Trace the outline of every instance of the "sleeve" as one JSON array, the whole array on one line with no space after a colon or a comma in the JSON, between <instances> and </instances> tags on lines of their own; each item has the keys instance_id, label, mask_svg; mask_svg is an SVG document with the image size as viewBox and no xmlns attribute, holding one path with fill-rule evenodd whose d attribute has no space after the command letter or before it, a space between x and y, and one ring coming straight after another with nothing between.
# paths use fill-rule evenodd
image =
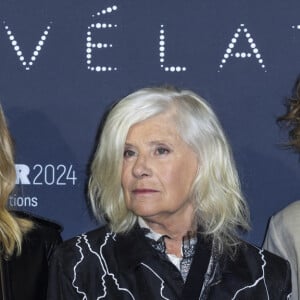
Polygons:
<instances>
[{"instance_id":1,"label":"sleeve","mask_svg":"<svg viewBox=\"0 0 300 300\"><path fill-rule=\"evenodd\" d=\"M293 292L292 297L290 294L290 298L287 298L289 292L287 291L282 299L298 300L298 292L296 276L297 276L297 261L294 254L294 247L293 245L294 241L290 238L290 234L282 223L278 224L274 216L270 220L269 224L263 246L263 248L267 250L284 258L290 262L288 265L288 274L292 273L292 281ZM290 277L291 275L286 275L288 276Z\"/></svg>"},{"instance_id":2,"label":"sleeve","mask_svg":"<svg viewBox=\"0 0 300 300\"><path fill-rule=\"evenodd\" d=\"M291 274L290 265L288 261L264 249L262 259L264 261L263 268L264 272L262 278L265 285L268 297L266 299L279 300L284 300L291 299L291 292L292 288L291 281ZM261 299L265 299L260 295Z\"/></svg>"},{"instance_id":3,"label":"sleeve","mask_svg":"<svg viewBox=\"0 0 300 300\"><path fill-rule=\"evenodd\" d=\"M288 261L286 261L286 273L285 280L282 291L282 297L280 299L288 300L292 299L291 296L292 292L291 277L291 272L290 265Z\"/></svg>"},{"instance_id":4,"label":"sleeve","mask_svg":"<svg viewBox=\"0 0 300 300\"><path fill-rule=\"evenodd\" d=\"M274 221L274 217L272 217L269 224L265 239L263 246L263 248L271 252L283 257L287 259L289 257L288 248L287 246L286 248L286 244L284 241L284 233L282 232L283 228L282 227L278 228L277 229Z\"/></svg>"},{"instance_id":5,"label":"sleeve","mask_svg":"<svg viewBox=\"0 0 300 300\"><path fill-rule=\"evenodd\" d=\"M52 232L50 241L47 243L46 247L47 257L48 263L50 263L51 257L53 254L57 246L62 243L62 238L60 232L60 230L53 230Z\"/></svg>"},{"instance_id":6,"label":"sleeve","mask_svg":"<svg viewBox=\"0 0 300 300\"><path fill-rule=\"evenodd\" d=\"M72 287L72 282L69 276L67 276L66 272L62 263L61 258L60 248L57 248L53 255L51 260L50 267L48 283L47 300L66 300L73 299L71 300L82 299L80 295L76 294L73 285Z\"/></svg>"}]
</instances>

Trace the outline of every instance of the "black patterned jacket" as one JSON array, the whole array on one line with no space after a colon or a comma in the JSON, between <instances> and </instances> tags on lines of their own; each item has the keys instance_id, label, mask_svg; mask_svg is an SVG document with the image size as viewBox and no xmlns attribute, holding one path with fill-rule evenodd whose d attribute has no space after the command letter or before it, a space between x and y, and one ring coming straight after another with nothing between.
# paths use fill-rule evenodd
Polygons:
<instances>
[{"instance_id":1,"label":"black patterned jacket","mask_svg":"<svg viewBox=\"0 0 300 300\"><path fill-rule=\"evenodd\" d=\"M199 237L194 258L185 284L178 269L150 245L140 228L136 228L126 235L116 234L109 231L108 227L104 226L88 233L75 237L59 246L53 257L50 276L48 300L74 300L78 299L87 300L105 299L116 300L146 300L167 299L174 300L185 299L189 300L200 299L213 299L217 300L238 299L249 299L253 300L268 299L287 299L291 289L290 278L290 270L288 262L279 257L244 242L243 241L234 260L225 255L218 255L210 243L206 243Z\"/></svg>"}]
</instances>

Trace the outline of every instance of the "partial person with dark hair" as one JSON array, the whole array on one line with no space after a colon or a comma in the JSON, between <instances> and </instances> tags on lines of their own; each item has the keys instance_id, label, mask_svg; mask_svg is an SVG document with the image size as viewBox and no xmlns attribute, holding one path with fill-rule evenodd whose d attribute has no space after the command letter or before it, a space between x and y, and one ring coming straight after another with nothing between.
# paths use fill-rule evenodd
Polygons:
<instances>
[{"instance_id":1,"label":"partial person with dark hair","mask_svg":"<svg viewBox=\"0 0 300 300\"><path fill-rule=\"evenodd\" d=\"M54 254L51 268L48 299L54 300L71 299L138 299L142 300L171 299L287 299L290 292L290 271L288 262L277 256L244 242L238 237L239 231L248 229L248 209L241 192L239 180L230 147L217 118L210 106L201 97L189 90L178 90L163 87L141 89L129 95L113 106L106 118L97 149L94 155L89 183L89 193L95 216L101 221L106 220L107 224L93 231L85 233L63 243Z\"/></svg>"},{"instance_id":2,"label":"partial person with dark hair","mask_svg":"<svg viewBox=\"0 0 300 300\"><path fill-rule=\"evenodd\" d=\"M300 292L300 201L295 201L271 217L268 227L263 247L266 249L283 257L290 261L292 276L292 293L291 300L299 300ZM289 130L289 141L286 145L286 147L294 150L295 152L300 153L300 82L298 82L295 96L289 99L286 106L287 110L285 114L278 118L278 122Z\"/></svg>"},{"instance_id":3,"label":"partial person with dark hair","mask_svg":"<svg viewBox=\"0 0 300 300\"><path fill-rule=\"evenodd\" d=\"M55 246L61 242L60 226L48 221L29 215L29 214L10 210L8 206L8 199L15 186L16 177L13 153L13 146L1 105L0 108L0 246L1 250L0 257L0 300L41 300L46 299L49 261Z\"/></svg>"}]
</instances>

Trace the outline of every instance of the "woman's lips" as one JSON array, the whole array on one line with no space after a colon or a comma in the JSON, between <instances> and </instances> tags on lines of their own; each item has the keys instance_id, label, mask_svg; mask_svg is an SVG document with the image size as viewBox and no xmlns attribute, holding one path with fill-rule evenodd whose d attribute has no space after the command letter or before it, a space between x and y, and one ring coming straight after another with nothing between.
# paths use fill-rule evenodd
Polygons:
<instances>
[{"instance_id":1,"label":"woman's lips","mask_svg":"<svg viewBox=\"0 0 300 300\"><path fill-rule=\"evenodd\" d=\"M157 190L144 188L142 189L136 189L132 191L134 194L147 194L159 192Z\"/></svg>"}]
</instances>

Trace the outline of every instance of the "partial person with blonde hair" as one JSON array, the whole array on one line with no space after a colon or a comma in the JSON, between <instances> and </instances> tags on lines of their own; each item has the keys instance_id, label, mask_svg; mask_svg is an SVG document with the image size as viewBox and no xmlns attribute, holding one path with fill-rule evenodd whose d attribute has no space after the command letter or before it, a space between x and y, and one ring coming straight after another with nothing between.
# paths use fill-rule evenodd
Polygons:
<instances>
[{"instance_id":1,"label":"partial person with blonde hair","mask_svg":"<svg viewBox=\"0 0 300 300\"><path fill-rule=\"evenodd\" d=\"M268 250L289 260L291 266L292 278L292 293L291 300L299 300L300 292L300 200L299 200L291 203L271 217L268 227L263 247ZM296 153L300 153L300 81L297 83L295 96L288 99L286 106L286 113L280 117L278 119L279 124L289 130L289 141L285 146L290 149L294 150Z\"/></svg>"},{"instance_id":2,"label":"partial person with blonde hair","mask_svg":"<svg viewBox=\"0 0 300 300\"><path fill-rule=\"evenodd\" d=\"M8 201L10 195L15 188L16 176L13 151L13 145L1 105L0 106L0 245L1 249L0 260L0 300L41 300L46 298L49 260L55 246L61 242L60 231L60 226L48 221L30 215L19 211L13 211L9 208Z\"/></svg>"},{"instance_id":3,"label":"partial person with blonde hair","mask_svg":"<svg viewBox=\"0 0 300 300\"><path fill-rule=\"evenodd\" d=\"M246 243L239 238L239 232L248 229L248 208L241 192L239 179L228 141L216 116L208 103L192 91L160 87L141 89L129 95L113 106L106 118L92 163L89 184L89 193L94 213L100 222L108 223L95 230L78 236L62 244L54 254L51 267L48 300L74 299L173 299L286 299L290 291L290 275L288 263L280 258Z\"/></svg>"}]
</instances>

